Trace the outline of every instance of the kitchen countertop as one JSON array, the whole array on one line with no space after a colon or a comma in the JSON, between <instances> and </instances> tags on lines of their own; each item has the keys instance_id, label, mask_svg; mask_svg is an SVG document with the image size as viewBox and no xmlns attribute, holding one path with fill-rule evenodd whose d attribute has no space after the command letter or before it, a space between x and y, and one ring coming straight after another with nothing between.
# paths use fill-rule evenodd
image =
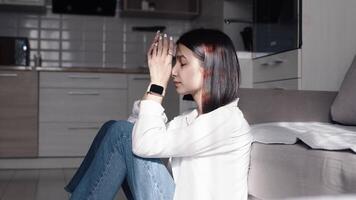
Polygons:
<instances>
[{"instance_id":1,"label":"kitchen countertop","mask_svg":"<svg viewBox=\"0 0 356 200\"><path fill-rule=\"evenodd\" d=\"M31 71L35 68L32 67L26 66L0 66L0 71Z\"/></svg>"},{"instance_id":2,"label":"kitchen countertop","mask_svg":"<svg viewBox=\"0 0 356 200\"><path fill-rule=\"evenodd\" d=\"M238 51L236 52L239 59L257 59L261 57L268 56L266 55L271 55L274 53L258 52L242 51Z\"/></svg>"},{"instance_id":3,"label":"kitchen countertop","mask_svg":"<svg viewBox=\"0 0 356 200\"><path fill-rule=\"evenodd\" d=\"M138 74L148 74L149 72L148 68L139 67L133 68L113 68L93 67L38 67L18 66L0 66L0 71L33 71L54 72L76 72L97 73L117 73Z\"/></svg>"}]
</instances>

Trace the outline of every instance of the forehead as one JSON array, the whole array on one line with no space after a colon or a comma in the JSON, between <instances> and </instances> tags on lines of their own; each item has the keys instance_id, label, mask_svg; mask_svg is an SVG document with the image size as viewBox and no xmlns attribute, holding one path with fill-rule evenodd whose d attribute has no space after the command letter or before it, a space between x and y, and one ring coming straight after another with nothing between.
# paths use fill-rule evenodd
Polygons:
<instances>
[{"instance_id":1,"label":"forehead","mask_svg":"<svg viewBox=\"0 0 356 200\"><path fill-rule=\"evenodd\" d=\"M184 58L188 60L190 62L196 62L200 64L201 66L201 62L202 62L195 53L186 46L182 44L178 44L177 47L176 55L177 59L181 59Z\"/></svg>"},{"instance_id":2,"label":"forehead","mask_svg":"<svg viewBox=\"0 0 356 200\"><path fill-rule=\"evenodd\" d=\"M192 51L189 48L182 44L178 44L177 47L177 56L183 56L188 58L193 56L194 55Z\"/></svg>"}]
</instances>

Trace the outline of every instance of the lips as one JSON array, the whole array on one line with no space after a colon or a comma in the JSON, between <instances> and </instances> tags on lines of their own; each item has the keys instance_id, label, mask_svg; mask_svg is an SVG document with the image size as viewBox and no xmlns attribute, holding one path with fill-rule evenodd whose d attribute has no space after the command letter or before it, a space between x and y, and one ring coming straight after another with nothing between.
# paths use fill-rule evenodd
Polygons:
<instances>
[{"instance_id":1,"label":"lips","mask_svg":"<svg viewBox=\"0 0 356 200\"><path fill-rule=\"evenodd\" d=\"M181 82L175 81L174 80L174 85L177 86L180 84L181 84Z\"/></svg>"}]
</instances>

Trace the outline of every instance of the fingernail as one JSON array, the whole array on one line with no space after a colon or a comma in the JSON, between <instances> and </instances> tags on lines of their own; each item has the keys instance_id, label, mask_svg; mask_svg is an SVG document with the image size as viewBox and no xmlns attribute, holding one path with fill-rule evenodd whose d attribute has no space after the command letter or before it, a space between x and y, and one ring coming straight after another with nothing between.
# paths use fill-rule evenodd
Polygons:
<instances>
[{"instance_id":1,"label":"fingernail","mask_svg":"<svg viewBox=\"0 0 356 200\"><path fill-rule=\"evenodd\" d=\"M164 37L167 37L167 34L164 34Z\"/></svg>"},{"instance_id":2,"label":"fingernail","mask_svg":"<svg viewBox=\"0 0 356 200\"><path fill-rule=\"evenodd\" d=\"M169 39L172 40L173 40L173 37L171 35Z\"/></svg>"},{"instance_id":3,"label":"fingernail","mask_svg":"<svg viewBox=\"0 0 356 200\"><path fill-rule=\"evenodd\" d=\"M160 35L159 39L162 40L162 36Z\"/></svg>"},{"instance_id":4,"label":"fingernail","mask_svg":"<svg viewBox=\"0 0 356 200\"><path fill-rule=\"evenodd\" d=\"M160 30L157 30L157 34L161 33L160 32Z\"/></svg>"}]
</instances>

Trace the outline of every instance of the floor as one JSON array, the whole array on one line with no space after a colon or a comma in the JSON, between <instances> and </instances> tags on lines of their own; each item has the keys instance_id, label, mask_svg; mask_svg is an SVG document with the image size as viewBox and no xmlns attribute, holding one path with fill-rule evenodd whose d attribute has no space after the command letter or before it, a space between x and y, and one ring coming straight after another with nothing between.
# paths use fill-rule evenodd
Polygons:
<instances>
[{"instance_id":1,"label":"floor","mask_svg":"<svg viewBox=\"0 0 356 200\"><path fill-rule=\"evenodd\" d=\"M0 170L0 200L64 200L69 198L68 194L63 188L75 172L75 169L30 169L28 170ZM126 200L122 191L120 190L116 196L115 200Z\"/></svg>"},{"instance_id":2,"label":"floor","mask_svg":"<svg viewBox=\"0 0 356 200\"><path fill-rule=\"evenodd\" d=\"M63 188L73 175L75 173L75 169L29 169L25 170L0 170L0 200L64 200L69 199L69 195ZM114 200L126 200L123 191L120 189L116 196ZM256 200L256 198L249 196L249 200Z\"/></svg>"}]
</instances>

